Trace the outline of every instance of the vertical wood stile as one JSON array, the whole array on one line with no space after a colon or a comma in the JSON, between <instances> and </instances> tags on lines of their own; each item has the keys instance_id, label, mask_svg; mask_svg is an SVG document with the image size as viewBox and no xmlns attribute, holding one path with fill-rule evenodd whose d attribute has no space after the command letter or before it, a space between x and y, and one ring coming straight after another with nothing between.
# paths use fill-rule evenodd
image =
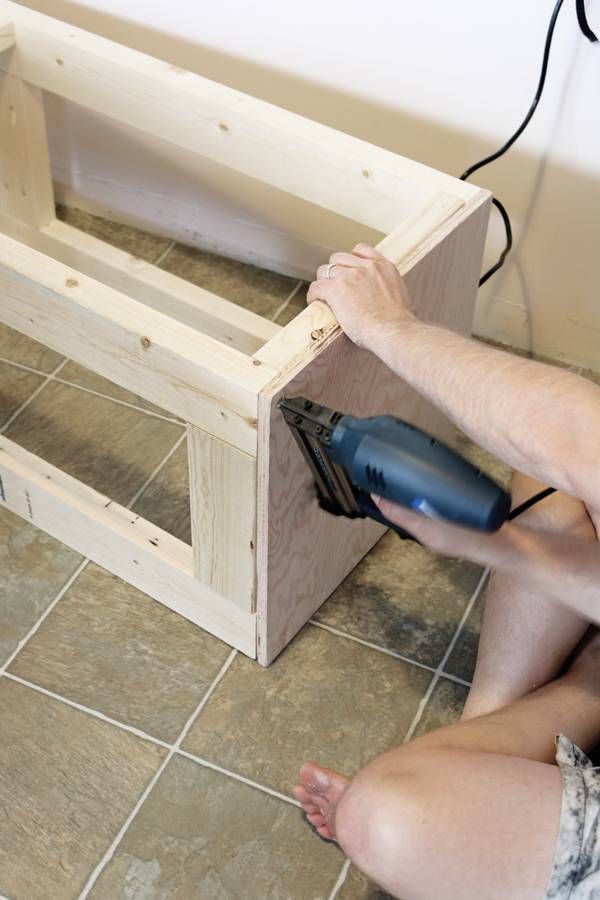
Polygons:
<instances>
[{"instance_id":1,"label":"vertical wood stile","mask_svg":"<svg viewBox=\"0 0 600 900\"><path fill-rule=\"evenodd\" d=\"M190 476L190 501L195 574L196 578L247 611L253 611L255 607L256 581L256 458L241 451L195 427L188 425L188 452Z\"/></svg>"}]
</instances>

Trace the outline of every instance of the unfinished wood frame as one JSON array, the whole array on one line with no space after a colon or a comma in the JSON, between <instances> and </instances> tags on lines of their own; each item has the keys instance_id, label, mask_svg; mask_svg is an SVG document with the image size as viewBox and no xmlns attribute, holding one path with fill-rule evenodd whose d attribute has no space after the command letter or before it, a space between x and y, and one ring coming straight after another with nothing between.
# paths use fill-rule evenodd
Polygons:
<instances>
[{"instance_id":1,"label":"unfinished wood frame","mask_svg":"<svg viewBox=\"0 0 600 900\"><path fill-rule=\"evenodd\" d=\"M464 333L469 333L489 211L489 193L446 175L13 3L0 1L0 320L182 418L188 425L192 548L4 438L0 439L0 503L265 665L270 663L383 532L374 522L339 520L319 510L307 468L275 404L283 394L306 393L315 401L359 415L389 411L447 437L448 424L371 355L351 345L324 304L313 304L283 328L56 220L41 89L46 90L175 144L381 232L380 248L407 278L420 315Z\"/></svg>"}]
</instances>

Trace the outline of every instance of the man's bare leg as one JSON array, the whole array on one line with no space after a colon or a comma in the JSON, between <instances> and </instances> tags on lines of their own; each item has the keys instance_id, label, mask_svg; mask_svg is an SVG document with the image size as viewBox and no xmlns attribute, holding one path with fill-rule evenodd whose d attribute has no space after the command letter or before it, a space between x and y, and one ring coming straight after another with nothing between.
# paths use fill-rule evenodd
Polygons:
<instances>
[{"instance_id":1,"label":"man's bare leg","mask_svg":"<svg viewBox=\"0 0 600 900\"><path fill-rule=\"evenodd\" d=\"M510 703L554 679L588 628L588 623L573 612L532 591L525 581L505 575L493 574L487 591L476 668L471 689L463 714L464 720L485 714ZM569 534L596 540L596 532L584 504L580 501L558 492L523 514L523 521L542 531ZM515 473L512 486L513 500L515 506L542 490L544 485L520 473Z\"/></svg>"},{"instance_id":2,"label":"man's bare leg","mask_svg":"<svg viewBox=\"0 0 600 900\"><path fill-rule=\"evenodd\" d=\"M352 861L383 888L404 900L507 900L542 900L550 876L559 824L562 788L559 770L553 763L555 734L563 732L585 750L590 750L600 739L600 637L596 636L582 651L568 674L499 711L435 731L374 760L352 781L311 764L302 767L302 784L295 791L309 818L324 837L336 838Z\"/></svg>"}]
</instances>

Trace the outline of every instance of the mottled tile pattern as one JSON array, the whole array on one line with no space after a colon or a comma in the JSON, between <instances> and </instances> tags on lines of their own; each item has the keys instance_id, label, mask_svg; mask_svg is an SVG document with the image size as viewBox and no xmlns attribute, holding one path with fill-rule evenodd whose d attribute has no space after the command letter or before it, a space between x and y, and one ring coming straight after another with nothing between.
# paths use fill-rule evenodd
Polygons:
<instances>
[{"instance_id":1,"label":"mottled tile pattern","mask_svg":"<svg viewBox=\"0 0 600 900\"><path fill-rule=\"evenodd\" d=\"M296 782L299 768L306 759L313 759L338 770L352 775L371 758L402 741L430 681L430 673L309 625L269 669L262 669L248 659L238 656L184 742L184 749L287 794Z\"/></svg>"},{"instance_id":2,"label":"mottled tile pattern","mask_svg":"<svg viewBox=\"0 0 600 900\"><path fill-rule=\"evenodd\" d=\"M276 323L282 326L286 325L296 317L306 306L306 299L308 284L303 284L289 302L275 319Z\"/></svg>"},{"instance_id":3,"label":"mottled tile pattern","mask_svg":"<svg viewBox=\"0 0 600 900\"><path fill-rule=\"evenodd\" d=\"M176 757L170 763L130 828L117 852L91 894L92 900L209 900L327 900L344 859L336 846L316 839L297 808L181 757Z\"/></svg>"},{"instance_id":4,"label":"mottled tile pattern","mask_svg":"<svg viewBox=\"0 0 600 900\"><path fill-rule=\"evenodd\" d=\"M122 504L126 504L166 455L183 431L179 426L59 383L48 384L7 430L7 436L44 459Z\"/></svg>"},{"instance_id":5,"label":"mottled tile pattern","mask_svg":"<svg viewBox=\"0 0 600 900\"><path fill-rule=\"evenodd\" d=\"M250 265L182 245L178 245L168 254L161 267L174 274L267 318L272 317L297 284L296 280Z\"/></svg>"},{"instance_id":6,"label":"mottled tile pattern","mask_svg":"<svg viewBox=\"0 0 600 900\"><path fill-rule=\"evenodd\" d=\"M174 742L230 653L231 648L99 567L89 564L14 661L9 670L25 679L168 742Z\"/></svg>"},{"instance_id":7,"label":"mottled tile pattern","mask_svg":"<svg viewBox=\"0 0 600 900\"><path fill-rule=\"evenodd\" d=\"M0 429L14 413L33 393L44 382L44 376L35 374L0 361Z\"/></svg>"},{"instance_id":8,"label":"mottled tile pattern","mask_svg":"<svg viewBox=\"0 0 600 900\"><path fill-rule=\"evenodd\" d=\"M440 663L480 577L480 569L470 563L439 558L413 542L400 540L394 533L388 533L356 568L314 617L319 621L433 667Z\"/></svg>"},{"instance_id":9,"label":"mottled tile pattern","mask_svg":"<svg viewBox=\"0 0 600 900\"><path fill-rule=\"evenodd\" d=\"M84 388L147 410L176 420L176 416L135 394L122 388L111 381L74 362L69 360L60 372L59 379Z\"/></svg>"},{"instance_id":10,"label":"mottled tile pattern","mask_svg":"<svg viewBox=\"0 0 600 900\"><path fill-rule=\"evenodd\" d=\"M68 224L76 228L117 247L135 257L154 263L168 247L170 243L169 239L153 235L136 228L111 221L80 210L58 205L57 210L57 217Z\"/></svg>"},{"instance_id":11,"label":"mottled tile pattern","mask_svg":"<svg viewBox=\"0 0 600 900\"><path fill-rule=\"evenodd\" d=\"M2 727L0 746L0 891L14 900L75 900L92 871L108 847L164 756L162 749L3 677L0 681L0 720Z\"/></svg>"},{"instance_id":12,"label":"mottled tile pattern","mask_svg":"<svg viewBox=\"0 0 600 900\"><path fill-rule=\"evenodd\" d=\"M191 526L189 492L189 481L187 451L187 442L184 441L143 494L134 507L134 511L144 518L152 522L162 529L189 544L191 543Z\"/></svg>"},{"instance_id":13,"label":"mottled tile pattern","mask_svg":"<svg viewBox=\"0 0 600 900\"><path fill-rule=\"evenodd\" d=\"M360 871L353 867L351 867L344 883L337 895L336 900L392 900L391 896L386 893L368 880Z\"/></svg>"},{"instance_id":14,"label":"mottled tile pattern","mask_svg":"<svg viewBox=\"0 0 600 900\"><path fill-rule=\"evenodd\" d=\"M80 556L19 517L0 507L0 570L2 574L0 581L0 666L5 663L17 646L35 624L73 573L81 560Z\"/></svg>"},{"instance_id":15,"label":"mottled tile pattern","mask_svg":"<svg viewBox=\"0 0 600 900\"><path fill-rule=\"evenodd\" d=\"M512 469L507 465L484 449L471 442L464 434L458 434L456 450L470 462L507 490L510 486Z\"/></svg>"},{"instance_id":16,"label":"mottled tile pattern","mask_svg":"<svg viewBox=\"0 0 600 900\"><path fill-rule=\"evenodd\" d=\"M473 607L449 658L444 669L449 673L470 682L474 673L480 634L482 616L485 599L484 591Z\"/></svg>"},{"instance_id":17,"label":"mottled tile pattern","mask_svg":"<svg viewBox=\"0 0 600 900\"><path fill-rule=\"evenodd\" d=\"M0 357L22 365L28 366L48 374L54 371L64 357L54 351L16 331L0 322Z\"/></svg>"},{"instance_id":18,"label":"mottled tile pattern","mask_svg":"<svg viewBox=\"0 0 600 900\"><path fill-rule=\"evenodd\" d=\"M469 688L444 678L440 678L425 709L414 735L416 737L438 728L453 724L458 721L467 698Z\"/></svg>"}]
</instances>

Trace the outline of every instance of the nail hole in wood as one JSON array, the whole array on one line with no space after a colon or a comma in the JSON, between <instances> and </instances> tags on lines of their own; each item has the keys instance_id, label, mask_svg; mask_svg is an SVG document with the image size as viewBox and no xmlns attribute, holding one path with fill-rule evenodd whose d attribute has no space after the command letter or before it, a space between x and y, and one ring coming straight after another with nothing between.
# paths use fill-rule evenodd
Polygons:
<instances>
[{"instance_id":1,"label":"nail hole in wood","mask_svg":"<svg viewBox=\"0 0 600 900\"><path fill-rule=\"evenodd\" d=\"M226 133L230 131L230 127L224 122L220 122L219 124L219 128L222 132Z\"/></svg>"},{"instance_id":2,"label":"nail hole in wood","mask_svg":"<svg viewBox=\"0 0 600 900\"><path fill-rule=\"evenodd\" d=\"M75 288L79 286L79 282L76 279L72 278L68 278L66 281L66 286L69 288Z\"/></svg>"},{"instance_id":3,"label":"nail hole in wood","mask_svg":"<svg viewBox=\"0 0 600 900\"><path fill-rule=\"evenodd\" d=\"M145 349L149 349L151 346L151 340L148 336L143 336L141 339L141 344L144 350Z\"/></svg>"},{"instance_id":4,"label":"nail hole in wood","mask_svg":"<svg viewBox=\"0 0 600 900\"><path fill-rule=\"evenodd\" d=\"M64 65L64 61L60 58L57 58L56 61L57 65L62 66Z\"/></svg>"},{"instance_id":5,"label":"nail hole in wood","mask_svg":"<svg viewBox=\"0 0 600 900\"><path fill-rule=\"evenodd\" d=\"M368 169L364 168L363 170L362 168L362 174L365 178L369 178L371 173L370 172Z\"/></svg>"},{"instance_id":6,"label":"nail hole in wood","mask_svg":"<svg viewBox=\"0 0 600 900\"><path fill-rule=\"evenodd\" d=\"M261 361L256 359L253 359L253 365L255 366L259 366L261 365Z\"/></svg>"}]
</instances>

